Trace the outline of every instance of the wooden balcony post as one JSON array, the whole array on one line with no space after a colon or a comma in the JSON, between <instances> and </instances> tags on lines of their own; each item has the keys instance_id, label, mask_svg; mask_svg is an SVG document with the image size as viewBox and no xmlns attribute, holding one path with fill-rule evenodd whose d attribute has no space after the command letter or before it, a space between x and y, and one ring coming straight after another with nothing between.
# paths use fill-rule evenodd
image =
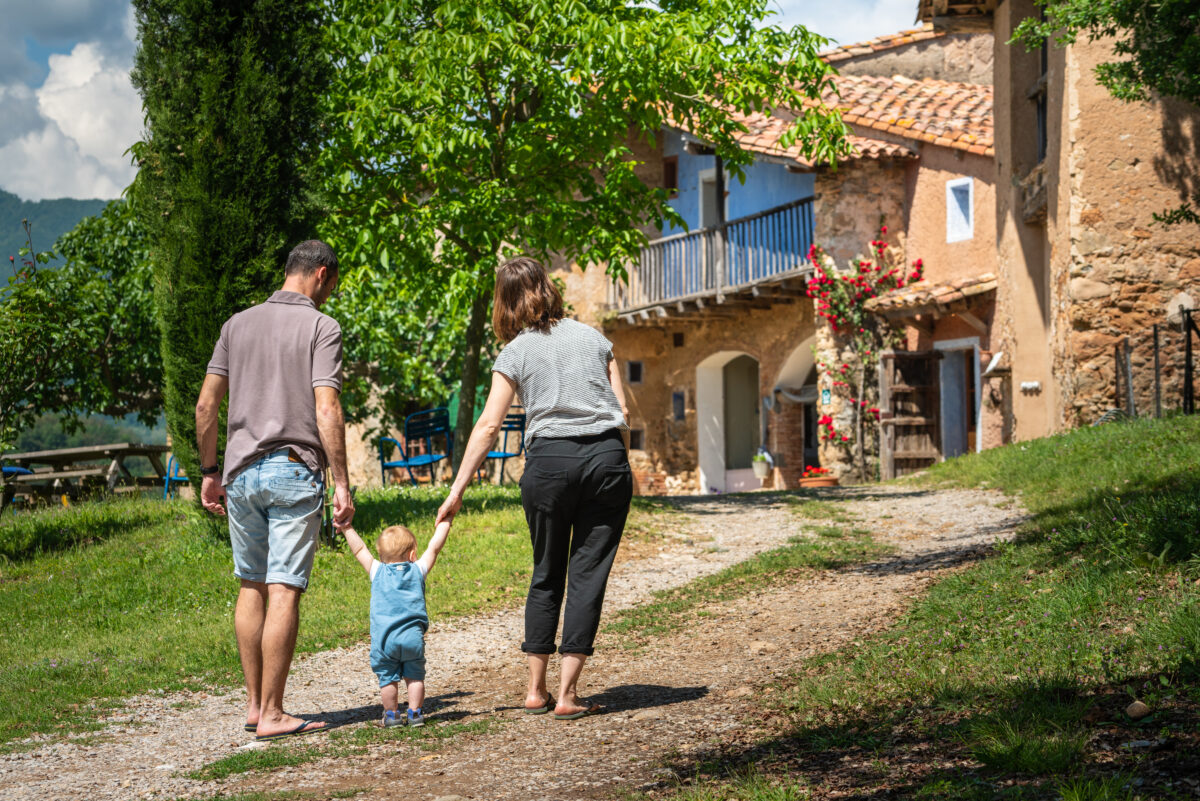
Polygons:
<instances>
[{"instance_id":1,"label":"wooden balcony post","mask_svg":"<svg viewBox=\"0 0 1200 801\"><path fill-rule=\"evenodd\" d=\"M718 303L723 299L723 289L726 284L726 229L725 206L725 186L723 166L723 158L719 155L715 155L715 183L717 223L715 227L715 236L716 286Z\"/></svg>"}]
</instances>

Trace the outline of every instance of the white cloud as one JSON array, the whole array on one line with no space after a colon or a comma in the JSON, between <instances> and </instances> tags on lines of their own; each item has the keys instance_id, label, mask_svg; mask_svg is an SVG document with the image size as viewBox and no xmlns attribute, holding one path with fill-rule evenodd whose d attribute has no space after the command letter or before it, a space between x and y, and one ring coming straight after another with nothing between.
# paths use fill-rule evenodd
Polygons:
<instances>
[{"instance_id":1,"label":"white cloud","mask_svg":"<svg viewBox=\"0 0 1200 801\"><path fill-rule=\"evenodd\" d=\"M112 199L119 196L131 179L115 175L96 159L81 152L76 142L66 137L56 125L48 124L39 130L28 134L0 148L0 164L4 165L0 186L28 200L63 197Z\"/></svg>"},{"instance_id":2,"label":"white cloud","mask_svg":"<svg viewBox=\"0 0 1200 801\"><path fill-rule=\"evenodd\" d=\"M882 35L916 27L917 0L842 0L836 3L813 2L809 0L776 0L775 4L782 15L775 19L775 23L787 27L799 24L814 32L835 40L838 44L847 45Z\"/></svg>"},{"instance_id":3,"label":"white cloud","mask_svg":"<svg viewBox=\"0 0 1200 801\"><path fill-rule=\"evenodd\" d=\"M129 79L129 63L109 55L96 43L79 43L67 55L50 55L48 76L42 86L33 92L42 124L0 147L0 187L32 200L50 197L115 198L131 182L136 172L125 152L142 135L142 104ZM6 91L20 97L20 89L9 86ZM7 96L0 90L0 102Z\"/></svg>"},{"instance_id":4,"label":"white cloud","mask_svg":"<svg viewBox=\"0 0 1200 801\"><path fill-rule=\"evenodd\" d=\"M50 75L37 94L39 108L44 116L56 125L69 138L75 141L83 154L94 158L115 176L126 175L132 179L132 168L124 151L141 137L142 129L142 112L141 101L130 81L128 68L106 65L97 48L91 44L76 45L70 56L50 56Z\"/></svg>"}]
</instances>

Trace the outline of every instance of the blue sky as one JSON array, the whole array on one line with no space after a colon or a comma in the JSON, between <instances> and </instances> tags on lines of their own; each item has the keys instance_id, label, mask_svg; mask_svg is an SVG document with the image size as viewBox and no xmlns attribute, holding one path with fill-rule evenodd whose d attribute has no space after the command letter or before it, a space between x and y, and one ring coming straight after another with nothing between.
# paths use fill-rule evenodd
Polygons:
<instances>
[{"instance_id":1,"label":"blue sky","mask_svg":"<svg viewBox=\"0 0 1200 801\"><path fill-rule=\"evenodd\" d=\"M61 197L114 199L129 184L135 174L126 151L140 136L143 121L140 100L127 79L135 47L135 27L129 0L0 0L0 68L0 188L30 200ZM918 0L841 0L835 3L806 0L777 0L779 25L801 24L845 44L912 27Z\"/></svg>"}]
</instances>

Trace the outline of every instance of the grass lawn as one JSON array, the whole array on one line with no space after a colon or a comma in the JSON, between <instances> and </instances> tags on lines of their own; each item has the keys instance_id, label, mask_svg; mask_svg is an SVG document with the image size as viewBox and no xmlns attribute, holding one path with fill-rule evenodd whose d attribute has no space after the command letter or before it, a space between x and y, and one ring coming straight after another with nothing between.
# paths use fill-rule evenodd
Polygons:
<instances>
[{"instance_id":1,"label":"grass lawn","mask_svg":"<svg viewBox=\"0 0 1200 801\"><path fill-rule=\"evenodd\" d=\"M0 524L0 626L6 646L0 654L0 745L40 732L73 733L98 727L92 720L126 696L150 691L240 685L241 677L232 630L232 614L237 585L223 528L203 518L189 502L151 499L116 499L4 517ZM531 558L529 539L516 487L473 486L429 584L428 605L433 620L519 604L526 592ZM319 651L368 639L369 585L358 563L343 549L320 549L303 606L297 653ZM385 525L400 522L410 526L422 545L432 533L432 523L445 491L403 488L359 492L355 525L370 545ZM627 533L634 538L651 536L664 519L661 506L637 500Z\"/></svg>"},{"instance_id":2,"label":"grass lawn","mask_svg":"<svg viewBox=\"0 0 1200 801\"><path fill-rule=\"evenodd\" d=\"M673 766L688 777L687 786L657 794L682 799L796 799L835 792L858 798L881 796L927 799L1107 799L1194 798L1200 762L1200 418L1178 418L1094 427L952 460L906 482L918 490L944 485L993 487L1019 496L1034 516L1015 543L999 546L991 558L940 581L895 627L860 646L814 660L772 692L777 735L762 741L726 746L712 762ZM1124 710L1135 698L1149 706L1150 715L1135 721Z\"/></svg>"}]
</instances>

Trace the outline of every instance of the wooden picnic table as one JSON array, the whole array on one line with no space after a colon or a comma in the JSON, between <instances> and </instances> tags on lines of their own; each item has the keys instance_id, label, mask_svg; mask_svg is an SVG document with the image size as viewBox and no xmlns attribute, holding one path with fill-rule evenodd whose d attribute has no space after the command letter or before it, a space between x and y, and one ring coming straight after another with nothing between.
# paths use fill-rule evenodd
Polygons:
<instances>
[{"instance_id":1,"label":"wooden picnic table","mask_svg":"<svg viewBox=\"0 0 1200 801\"><path fill-rule=\"evenodd\" d=\"M129 491L161 485L166 473L162 455L170 451L169 446L134 443L113 443L109 444L17 453L0 454L0 462L6 466L24 468L32 473L6 476L0 510L9 504L18 492L48 496L57 494L74 497L87 488L103 486L110 491ZM158 477L135 477L125 462L135 457L146 457Z\"/></svg>"}]
</instances>

